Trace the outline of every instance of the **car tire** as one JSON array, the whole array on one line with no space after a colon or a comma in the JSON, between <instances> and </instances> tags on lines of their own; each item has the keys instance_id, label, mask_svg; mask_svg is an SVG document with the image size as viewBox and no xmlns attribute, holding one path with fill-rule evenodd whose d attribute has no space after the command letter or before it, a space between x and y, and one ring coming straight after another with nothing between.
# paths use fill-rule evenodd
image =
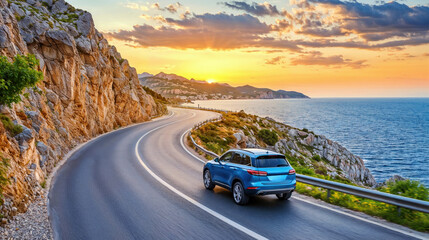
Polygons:
<instances>
[{"instance_id":1,"label":"car tire","mask_svg":"<svg viewBox=\"0 0 429 240\"><path fill-rule=\"evenodd\" d=\"M239 205L243 205L247 204L249 200L249 196L245 193L244 188L241 182L237 181L238 182L235 182L232 189L234 202Z\"/></svg>"},{"instance_id":2,"label":"car tire","mask_svg":"<svg viewBox=\"0 0 429 240\"><path fill-rule=\"evenodd\" d=\"M207 169L206 169L203 174L203 181L205 188L209 190L213 190L215 186L215 184L213 183L210 171Z\"/></svg>"},{"instance_id":3,"label":"car tire","mask_svg":"<svg viewBox=\"0 0 429 240\"><path fill-rule=\"evenodd\" d=\"M287 193L276 194L277 198L280 200L288 200L292 195L292 191L291 191Z\"/></svg>"}]
</instances>

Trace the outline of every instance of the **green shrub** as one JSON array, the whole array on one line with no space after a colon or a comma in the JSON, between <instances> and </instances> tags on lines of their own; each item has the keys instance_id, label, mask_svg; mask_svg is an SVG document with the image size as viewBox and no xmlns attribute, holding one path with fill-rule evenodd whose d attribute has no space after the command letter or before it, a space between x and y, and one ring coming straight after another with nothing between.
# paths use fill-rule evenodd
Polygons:
<instances>
[{"instance_id":1,"label":"green shrub","mask_svg":"<svg viewBox=\"0 0 429 240\"><path fill-rule=\"evenodd\" d=\"M168 104L170 102L167 99L160 94L154 91L148 87L144 86L141 87L145 90L146 94L147 93L153 97L155 101L157 101L164 104Z\"/></svg>"},{"instance_id":2,"label":"green shrub","mask_svg":"<svg viewBox=\"0 0 429 240\"><path fill-rule=\"evenodd\" d=\"M331 197L327 200L327 190L321 188L308 185L301 183L297 183L296 190L297 192L317 198L328 202L337 205L366 213L370 215L377 216L385 219L411 228L419 231L428 232L429 230L429 214L402 208L400 214L398 214L398 210L396 206L368 199L358 197L334 191L331 190ZM385 187L378 189L382 191L409 197L417 198L423 200L428 200L428 188L416 181L404 180L406 181L399 181L392 183L390 183Z\"/></svg>"},{"instance_id":3,"label":"green shrub","mask_svg":"<svg viewBox=\"0 0 429 240\"><path fill-rule=\"evenodd\" d=\"M43 6L48 9L49 9L49 4L46 2L42 2L42 6Z\"/></svg>"},{"instance_id":4,"label":"green shrub","mask_svg":"<svg viewBox=\"0 0 429 240\"><path fill-rule=\"evenodd\" d=\"M223 124L227 127L233 127L231 128L241 129L243 128L243 124L238 116L238 114L234 113L228 113L223 116L222 124Z\"/></svg>"},{"instance_id":5,"label":"green shrub","mask_svg":"<svg viewBox=\"0 0 429 240\"><path fill-rule=\"evenodd\" d=\"M42 188L45 188L46 186L46 180L45 180L40 184Z\"/></svg>"},{"instance_id":6,"label":"green shrub","mask_svg":"<svg viewBox=\"0 0 429 240\"><path fill-rule=\"evenodd\" d=\"M311 158L314 160L318 162L320 162L322 160L320 156L319 155L315 155Z\"/></svg>"},{"instance_id":7,"label":"green shrub","mask_svg":"<svg viewBox=\"0 0 429 240\"><path fill-rule=\"evenodd\" d=\"M9 182L9 177L8 179L7 173L9 165L9 159L3 157L1 153L0 154L0 205L4 204L3 203L3 191L5 187Z\"/></svg>"},{"instance_id":8,"label":"green shrub","mask_svg":"<svg viewBox=\"0 0 429 240\"><path fill-rule=\"evenodd\" d=\"M23 131L22 126L18 125L19 124L14 124L10 118L2 114L0 114L0 120L5 128L5 129L9 131L13 137L22 132Z\"/></svg>"},{"instance_id":9,"label":"green shrub","mask_svg":"<svg viewBox=\"0 0 429 240\"><path fill-rule=\"evenodd\" d=\"M26 17L24 16L20 16L16 14L15 17L18 22L22 20L22 19Z\"/></svg>"},{"instance_id":10,"label":"green shrub","mask_svg":"<svg viewBox=\"0 0 429 240\"><path fill-rule=\"evenodd\" d=\"M243 111L245 110L240 110L237 115L241 118L244 118L248 115Z\"/></svg>"},{"instance_id":11,"label":"green shrub","mask_svg":"<svg viewBox=\"0 0 429 240\"><path fill-rule=\"evenodd\" d=\"M315 169L307 168L309 167L297 166L293 166L297 173L300 174L311 176L315 176L316 174L314 170Z\"/></svg>"},{"instance_id":12,"label":"green shrub","mask_svg":"<svg viewBox=\"0 0 429 240\"><path fill-rule=\"evenodd\" d=\"M320 166L319 166L315 169L315 173L322 175L327 175L327 171L326 167Z\"/></svg>"},{"instance_id":13,"label":"green shrub","mask_svg":"<svg viewBox=\"0 0 429 240\"><path fill-rule=\"evenodd\" d=\"M10 63L5 56L0 56L0 105L7 105L9 106L13 103L17 103L21 101L20 95L25 88L35 86L37 82L41 80L43 77L42 73L35 69L39 66L39 62L34 55L29 55L25 56L21 55L16 55L14 59L13 63Z\"/></svg>"},{"instance_id":14,"label":"green shrub","mask_svg":"<svg viewBox=\"0 0 429 240\"><path fill-rule=\"evenodd\" d=\"M268 130L269 129L261 129L258 133L258 137L262 139L266 144L273 146L278 140L278 136L276 132Z\"/></svg>"},{"instance_id":15,"label":"green shrub","mask_svg":"<svg viewBox=\"0 0 429 240\"><path fill-rule=\"evenodd\" d=\"M429 200L429 189L419 182L417 181L405 180L403 181L389 182L386 187L379 189L381 191L387 192L389 193L403 196L422 200L427 201Z\"/></svg>"}]
</instances>

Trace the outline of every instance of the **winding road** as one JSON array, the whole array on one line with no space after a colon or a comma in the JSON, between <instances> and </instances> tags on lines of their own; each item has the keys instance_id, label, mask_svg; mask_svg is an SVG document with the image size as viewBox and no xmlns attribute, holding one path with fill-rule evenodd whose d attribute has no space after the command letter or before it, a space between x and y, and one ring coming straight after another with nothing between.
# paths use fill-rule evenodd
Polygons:
<instances>
[{"instance_id":1,"label":"winding road","mask_svg":"<svg viewBox=\"0 0 429 240\"><path fill-rule=\"evenodd\" d=\"M202 170L203 162L190 152L183 143L183 135L195 124L218 115L213 112L172 108L170 116L118 130L100 137L86 144L74 153L58 171L51 187L49 195L49 211L55 239L254 239L372 239L414 239L411 235L367 221L306 201L294 196L288 201L278 201L275 196L254 197L247 206L239 206L234 203L230 192L219 187L211 191L205 190L202 181Z\"/></svg>"}]
</instances>

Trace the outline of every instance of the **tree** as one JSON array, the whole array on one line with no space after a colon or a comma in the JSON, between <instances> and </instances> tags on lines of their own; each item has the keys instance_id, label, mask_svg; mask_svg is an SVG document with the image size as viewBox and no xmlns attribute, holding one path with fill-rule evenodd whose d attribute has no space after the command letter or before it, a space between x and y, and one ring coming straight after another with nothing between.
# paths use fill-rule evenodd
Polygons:
<instances>
[{"instance_id":1,"label":"tree","mask_svg":"<svg viewBox=\"0 0 429 240\"><path fill-rule=\"evenodd\" d=\"M24 89L30 87L34 87L38 81L44 78L42 72L38 71L37 68L39 66L39 62L34 55L29 54L27 55L18 55L14 57L13 63L10 63L5 56L0 56L0 105L6 105L11 106L12 103L19 103L21 99L20 95Z\"/></svg>"}]
</instances>

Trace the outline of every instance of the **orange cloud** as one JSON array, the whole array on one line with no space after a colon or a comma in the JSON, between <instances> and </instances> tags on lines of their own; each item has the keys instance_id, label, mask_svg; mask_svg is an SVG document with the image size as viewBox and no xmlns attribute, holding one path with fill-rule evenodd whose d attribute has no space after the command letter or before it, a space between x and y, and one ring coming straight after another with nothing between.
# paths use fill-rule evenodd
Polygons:
<instances>
[{"instance_id":1,"label":"orange cloud","mask_svg":"<svg viewBox=\"0 0 429 240\"><path fill-rule=\"evenodd\" d=\"M335 55L327 57L324 57L321 52L315 51L304 54L302 54L296 58L292 58L291 63L293 65L312 65L335 66L345 66L353 68L361 68L367 66L365 63L365 60L353 61L349 59L343 59L345 58L341 55Z\"/></svg>"}]
</instances>

